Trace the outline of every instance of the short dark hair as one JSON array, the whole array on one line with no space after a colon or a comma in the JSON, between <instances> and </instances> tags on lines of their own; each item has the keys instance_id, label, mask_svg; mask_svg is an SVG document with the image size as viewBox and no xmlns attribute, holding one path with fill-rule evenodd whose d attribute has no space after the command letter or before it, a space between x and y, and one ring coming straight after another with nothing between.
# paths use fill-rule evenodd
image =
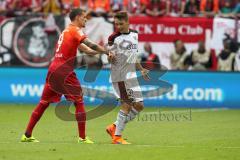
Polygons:
<instances>
[{"instance_id":1,"label":"short dark hair","mask_svg":"<svg viewBox=\"0 0 240 160\"><path fill-rule=\"evenodd\" d=\"M115 19L128 21L129 17L128 19L128 13L124 11L120 11L118 12L114 15L114 17Z\"/></svg>"},{"instance_id":2,"label":"short dark hair","mask_svg":"<svg viewBox=\"0 0 240 160\"><path fill-rule=\"evenodd\" d=\"M85 11L86 13L86 11L80 8L74 8L76 9L72 9L69 15L70 20L72 21L77 17L75 16L82 15Z\"/></svg>"}]
</instances>

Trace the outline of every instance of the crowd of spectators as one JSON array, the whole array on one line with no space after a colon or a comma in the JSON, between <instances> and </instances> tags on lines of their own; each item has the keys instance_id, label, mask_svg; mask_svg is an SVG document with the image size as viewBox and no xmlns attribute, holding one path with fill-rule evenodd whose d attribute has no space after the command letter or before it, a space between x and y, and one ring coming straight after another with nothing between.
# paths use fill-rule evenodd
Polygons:
<instances>
[{"instance_id":1,"label":"crowd of spectators","mask_svg":"<svg viewBox=\"0 0 240 160\"><path fill-rule=\"evenodd\" d=\"M226 37L223 41L224 48L219 52L221 53L216 53L215 50L211 50L206 48L204 41L200 40L198 43L198 48L194 49L189 53L186 49L185 45L183 41L179 39L173 42L174 47L173 52L169 54L170 66L168 69L173 70L181 70L204 71L240 71L240 54L238 51L239 47L239 43L234 39L230 38L227 34ZM158 55L162 53L157 54L152 51L151 43L144 43L144 50L141 56L141 61L143 66L151 70L160 70L167 68L161 65L161 60Z\"/></svg>"},{"instance_id":2,"label":"crowd of spectators","mask_svg":"<svg viewBox=\"0 0 240 160\"><path fill-rule=\"evenodd\" d=\"M87 10L94 16L98 16L111 17L116 11L123 10L127 11L131 15L146 15L155 17L164 16L197 16L212 17L217 15L223 17L229 17L231 18L240 17L240 0L0 0L0 15L9 16L13 16L36 13L42 15L47 15L50 13L57 15L67 14L72 8L77 8L79 7ZM170 54L170 68L174 70L210 70L231 71L236 70L236 63L240 67L240 55L237 55L238 49L234 48L233 40L228 37L223 41L224 49L219 53L215 53L215 51L206 49L204 41L199 41L198 47L189 54L187 52L183 41L177 39L174 43L174 52ZM151 68L148 69L161 68L161 59L159 59L158 54L153 53L152 48L150 43L146 43L144 47L145 56L141 57L142 63ZM96 58L92 58L85 57L81 61L90 66L96 66L94 64L103 65L100 57ZM237 60L236 57L239 57Z\"/></svg>"},{"instance_id":3,"label":"crowd of spectators","mask_svg":"<svg viewBox=\"0 0 240 160\"><path fill-rule=\"evenodd\" d=\"M168 69L173 70L180 70L203 71L240 71L240 54L238 51L239 45L233 38L232 40L228 35L223 41L224 48L217 54L214 49L208 49L205 45L205 41L200 40L197 47L190 52L187 50L183 41L179 39L173 42L174 47L173 52L169 54L170 66L168 67L164 66L161 61L160 54L162 53L156 53L154 52L150 43L146 42L143 47L143 51L139 54L139 58L143 66L144 67L150 70L164 70ZM101 57L87 56L83 56L79 61L82 66L87 66L91 68L101 67L105 64L102 61Z\"/></svg>"},{"instance_id":4,"label":"crowd of spectators","mask_svg":"<svg viewBox=\"0 0 240 160\"><path fill-rule=\"evenodd\" d=\"M223 50L219 53L215 53L215 51L213 50L208 50L205 46L205 42L203 41L199 41L198 46L198 48L194 50L189 54L187 52L184 44L185 43L180 40L176 40L174 43L175 50L171 53L170 60L171 69L176 70L184 70L211 71L209 70L216 71L239 71L239 57L240 59L238 52L239 46L238 42L234 39L230 38L230 36L226 35L226 37L223 41Z\"/></svg>"},{"instance_id":5,"label":"crowd of spectators","mask_svg":"<svg viewBox=\"0 0 240 160\"><path fill-rule=\"evenodd\" d=\"M80 7L89 10L93 15L98 16L111 16L115 12L120 10L124 10L129 12L129 14L136 15L146 15L155 17L160 16L204 16L211 17L217 15L225 17L235 17L240 15L240 0L0 0L0 14L4 14L9 16L13 16L18 14L33 13L42 13L46 14L51 13L58 15L67 13L72 8L76 8Z\"/></svg>"}]
</instances>

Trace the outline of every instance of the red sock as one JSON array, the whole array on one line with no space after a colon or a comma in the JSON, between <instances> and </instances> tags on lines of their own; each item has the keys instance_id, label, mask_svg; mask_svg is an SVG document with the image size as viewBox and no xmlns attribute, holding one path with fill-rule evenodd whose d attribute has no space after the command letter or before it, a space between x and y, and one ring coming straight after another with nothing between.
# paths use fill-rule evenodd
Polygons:
<instances>
[{"instance_id":1,"label":"red sock","mask_svg":"<svg viewBox=\"0 0 240 160\"><path fill-rule=\"evenodd\" d=\"M44 103L40 102L37 106L32 113L32 114L29 121L25 134L27 137L31 137L32 133L32 131L34 127L39 120L46 109L49 105L49 103Z\"/></svg>"},{"instance_id":2,"label":"red sock","mask_svg":"<svg viewBox=\"0 0 240 160\"><path fill-rule=\"evenodd\" d=\"M74 104L76 108L75 114L78 125L79 138L80 136L83 139L85 139L85 134L86 118L86 114L84 106L84 103L82 102L75 102Z\"/></svg>"}]
</instances>

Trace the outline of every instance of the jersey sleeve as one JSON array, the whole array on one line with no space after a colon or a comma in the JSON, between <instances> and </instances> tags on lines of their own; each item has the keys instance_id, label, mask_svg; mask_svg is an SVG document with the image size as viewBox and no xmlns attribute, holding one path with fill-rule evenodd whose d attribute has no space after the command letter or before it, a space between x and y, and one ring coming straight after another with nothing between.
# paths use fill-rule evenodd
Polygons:
<instances>
[{"instance_id":1,"label":"jersey sleeve","mask_svg":"<svg viewBox=\"0 0 240 160\"><path fill-rule=\"evenodd\" d=\"M114 42L115 38L116 38L121 35L120 34L119 32L114 32L113 34L109 36L108 41L108 45L111 46L115 43Z\"/></svg>"},{"instance_id":2,"label":"jersey sleeve","mask_svg":"<svg viewBox=\"0 0 240 160\"><path fill-rule=\"evenodd\" d=\"M87 38L87 37L83 32L81 29L76 29L75 33L74 34L74 35L77 40L77 41L79 44L82 43L83 40Z\"/></svg>"},{"instance_id":3,"label":"jersey sleeve","mask_svg":"<svg viewBox=\"0 0 240 160\"><path fill-rule=\"evenodd\" d=\"M111 46L114 44L114 38L112 36L112 35L108 37L108 45Z\"/></svg>"}]
</instances>

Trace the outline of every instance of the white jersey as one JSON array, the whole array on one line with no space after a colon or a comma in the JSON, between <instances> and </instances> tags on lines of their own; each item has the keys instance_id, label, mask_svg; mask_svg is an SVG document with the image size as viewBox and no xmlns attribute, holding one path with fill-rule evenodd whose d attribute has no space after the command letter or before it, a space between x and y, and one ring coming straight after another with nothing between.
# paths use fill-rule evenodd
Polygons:
<instances>
[{"instance_id":1,"label":"white jersey","mask_svg":"<svg viewBox=\"0 0 240 160\"><path fill-rule=\"evenodd\" d=\"M116 97L119 99L124 100L129 100L133 102L136 102L143 101L142 95L141 93L141 89L138 82L136 72L136 64L138 56L138 35L137 31L131 30L130 28L129 33L122 34L118 32L111 35L108 40L108 43L112 52L116 55L116 62L113 64L111 64L111 79Z\"/></svg>"},{"instance_id":2,"label":"white jersey","mask_svg":"<svg viewBox=\"0 0 240 160\"><path fill-rule=\"evenodd\" d=\"M122 34L118 32L117 33L113 33L109 38L108 43L110 47L110 48L116 56L116 63L115 63L111 65L111 78L112 82L117 82L124 81L135 76L134 74L136 70L135 65L137 60L138 46L138 35L137 31L131 30L130 29L129 33Z\"/></svg>"}]
</instances>

